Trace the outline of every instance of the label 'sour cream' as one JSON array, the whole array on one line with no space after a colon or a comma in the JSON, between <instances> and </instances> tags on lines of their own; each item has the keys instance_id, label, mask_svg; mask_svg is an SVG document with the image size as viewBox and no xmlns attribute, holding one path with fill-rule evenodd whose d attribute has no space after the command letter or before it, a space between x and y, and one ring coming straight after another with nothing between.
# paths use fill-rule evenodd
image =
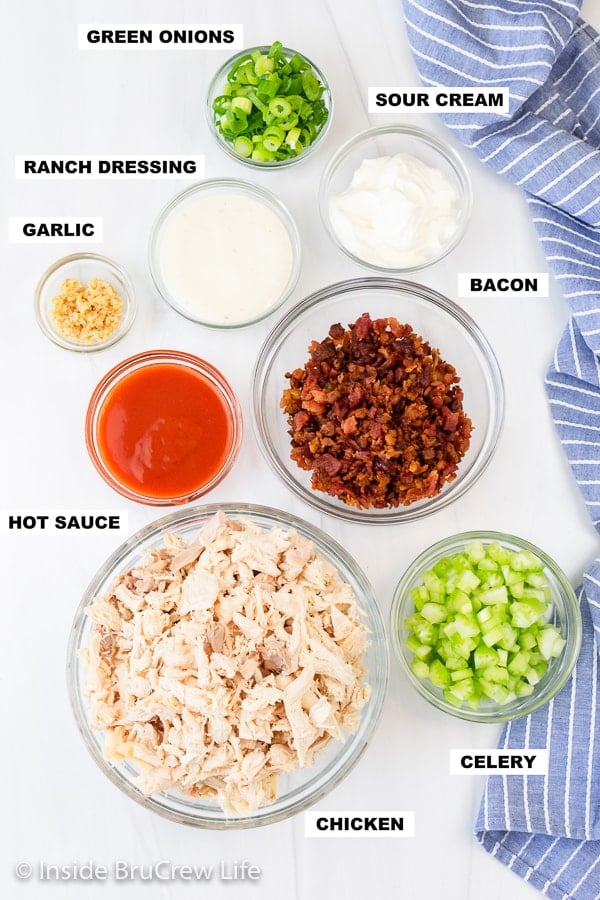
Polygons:
<instances>
[{"instance_id":1,"label":"label 'sour cream'","mask_svg":"<svg viewBox=\"0 0 600 900\"><path fill-rule=\"evenodd\" d=\"M509 112L509 92L507 87L480 88L450 87L381 87L373 86L368 88L368 113L394 112L400 109L407 109L411 112L431 113L436 112L450 113L475 112L487 112L491 110L507 116Z\"/></svg>"},{"instance_id":2,"label":"label 'sour cream'","mask_svg":"<svg viewBox=\"0 0 600 900\"><path fill-rule=\"evenodd\" d=\"M57 533L66 532L72 534L78 532L96 533L109 531L126 535L128 531L128 513L122 509L99 510L65 509L1 509L0 514L0 535L4 536L23 533Z\"/></svg>"},{"instance_id":3,"label":"label 'sour cream'","mask_svg":"<svg viewBox=\"0 0 600 900\"><path fill-rule=\"evenodd\" d=\"M312 810L304 813L305 831L305 837L415 837L415 811L382 810L378 811L324 811Z\"/></svg>"},{"instance_id":4,"label":"label 'sour cream'","mask_svg":"<svg viewBox=\"0 0 600 900\"><path fill-rule=\"evenodd\" d=\"M84 49L120 45L140 47L167 48L189 46L218 49L224 47L231 49L241 49L243 45L243 25L237 24L120 24L78 24L78 49Z\"/></svg>"},{"instance_id":5,"label":"label 'sour cream'","mask_svg":"<svg viewBox=\"0 0 600 900\"><path fill-rule=\"evenodd\" d=\"M457 749L450 749L449 770L451 775L457 774L485 772L489 774L526 775L545 775L548 771L548 750L544 748L510 749Z\"/></svg>"},{"instance_id":6,"label":"label 'sour cream'","mask_svg":"<svg viewBox=\"0 0 600 900\"><path fill-rule=\"evenodd\" d=\"M81 179L151 179L166 178L175 179L204 178L205 159L203 155L184 156L167 154L163 155L137 157L105 156L79 156L17 155L15 159L15 174L17 179Z\"/></svg>"},{"instance_id":7,"label":"label 'sour cream'","mask_svg":"<svg viewBox=\"0 0 600 900\"><path fill-rule=\"evenodd\" d=\"M9 217L9 243L60 243L66 241L70 243L101 243L103 239L103 219L99 217L60 217L34 216L24 217Z\"/></svg>"},{"instance_id":8,"label":"label 'sour cream'","mask_svg":"<svg viewBox=\"0 0 600 900\"><path fill-rule=\"evenodd\" d=\"M457 294L462 297L474 297L496 295L526 295L532 297L549 297L549 273L532 272L534 273L458 273Z\"/></svg>"}]
</instances>

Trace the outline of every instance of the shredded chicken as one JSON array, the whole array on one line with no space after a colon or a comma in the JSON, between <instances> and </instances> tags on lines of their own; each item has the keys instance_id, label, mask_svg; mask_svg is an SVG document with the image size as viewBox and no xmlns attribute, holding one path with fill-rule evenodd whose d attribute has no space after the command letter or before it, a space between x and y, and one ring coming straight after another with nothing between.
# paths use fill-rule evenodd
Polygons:
<instances>
[{"instance_id":1,"label":"shredded chicken","mask_svg":"<svg viewBox=\"0 0 600 900\"><path fill-rule=\"evenodd\" d=\"M87 670L90 726L105 733L103 753L110 762L130 761L137 767L139 788L146 794L170 790L216 802L229 814L246 814L276 799L278 776L310 765L331 740L342 740L358 727L361 711L370 694L364 659L368 636L352 589L307 538L276 526L266 531L247 520L229 520L220 512L201 529L193 544L187 545L180 537L168 534L163 547L150 550L138 565L119 577L108 596L96 597L86 611L95 625L87 648L81 651Z\"/></svg>"}]
</instances>

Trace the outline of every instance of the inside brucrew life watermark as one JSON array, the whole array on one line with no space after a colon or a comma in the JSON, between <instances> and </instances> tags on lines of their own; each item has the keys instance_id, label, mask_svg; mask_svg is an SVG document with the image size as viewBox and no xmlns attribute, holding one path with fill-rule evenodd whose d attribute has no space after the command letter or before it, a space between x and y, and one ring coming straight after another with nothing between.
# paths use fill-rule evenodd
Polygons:
<instances>
[{"instance_id":1,"label":"inside brucrew life watermark","mask_svg":"<svg viewBox=\"0 0 600 900\"><path fill-rule=\"evenodd\" d=\"M227 882L258 882L262 875L262 868L246 859L229 861L221 860L213 864L200 863L192 864L178 864L166 859L162 859L155 862L145 863L135 863L125 860L116 860L108 865L89 860L83 862L55 863L47 861L39 861L34 864L24 861L17 863L14 868L15 877L22 881L32 879L47 882L93 881L98 882L106 881L121 882L133 881L140 882L173 882L177 881L206 882L213 880Z\"/></svg>"}]
</instances>

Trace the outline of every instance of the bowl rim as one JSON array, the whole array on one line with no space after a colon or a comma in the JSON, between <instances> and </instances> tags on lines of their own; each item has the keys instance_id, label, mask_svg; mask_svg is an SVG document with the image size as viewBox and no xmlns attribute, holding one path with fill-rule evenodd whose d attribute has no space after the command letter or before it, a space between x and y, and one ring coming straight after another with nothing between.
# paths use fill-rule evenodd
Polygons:
<instances>
[{"instance_id":1,"label":"bowl rim","mask_svg":"<svg viewBox=\"0 0 600 900\"><path fill-rule=\"evenodd\" d=\"M133 800L165 818L183 824L214 830L246 829L275 823L302 812L320 800L342 781L356 765L366 749L380 721L387 692L390 670L390 658L385 622L375 591L362 568L344 547L317 526L287 511L254 503L221 502L182 508L148 524L129 537L108 557L85 588L73 618L68 639L66 657L67 692L77 727L87 749L103 774L117 787ZM202 523L219 510L233 517L252 517L291 529L297 529L315 543L318 549L332 559L337 568L343 568L342 578L349 572L364 596L356 599L362 611L367 604L370 623L377 627L371 643L376 660L377 670L369 680L372 690L368 708L368 719L340 745L343 760L333 780L326 778L324 773L317 774L307 783L313 787L304 798L297 799L290 808L281 806L281 796L270 806L261 807L249 816L229 816L222 812L217 819L179 811L157 801L161 794L145 796L104 757L88 723L80 676L82 664L78 655L84 630L89 621L85 613L85 608L101 587L124 563L128 555L143 543L159 537L169 528L177 526L182 530ZM302 793L303 788L298 788L292 794Z\"/></svg>"},{"instance_id":2,"label":"bowl rim","mask_svg":"<svg viewBox=\"0 0 600 900\"><path fill-rule=\"evenodd\" d=\"M289 299L295 288L299 277L302 260L302 245L299 230L295 219L288 207L279 197L265 187L239 178L229 177L216 177L196 182L173 196L162 208L154 221L149 238L147 252L149 269L153 283L160 297L176 312L191 322L220 331L229 331L257 324L276 312ZM270 307L251 318L229 323L216 322L195 317L172 297L162 278L158 250L161 232L171 214L183 203L194 196L213 191L225 191L241 192L256 198L271 210L283 224L289 236L292 252L292 266L287 284L280 297Z\"/></svg>"},{"instance_id":3,"label":"bowl rim","mask_svg":"<svg viewBox=\"0 0 600 900\"><path fill-rule=\"evenodd\" d=\"M86 251L70 254L60 258L50 265L39 278L34 293L34 310L37 323L44 334L56 345L75 352L93 352L103 350L115 344L130 330L137 312L137 300L133 282L124 266L105 255ZM115 273L125 289L122 298L124 307L121 321L113 333L103 341L92 343L86 343L65 337L50 324L50 320L43 310L45 289L49 279L62 268L83 261L93 261Z\"/></svg>"},{"instance_id":4,"label":"bowl rim","mask_svg":"<svg viewBox=\"0 0 600 900\"><path fill-rule=\"evenodd\" d=\"M462 240L471 218L473 199L472 181L468 170L458 151L436 134L421 127L405 124L390 124L367 129L354 135L344 142L331 157L321 176L318 191L318 203L321 220L332 242L347 257L358 265L371 271L389 275L401 275L419 271L437 264L452 252ZM448 163L456 176L461 196L459 225L450 242L444 246L438 254L424 261L410 266L388 267L372 263L352 253L339 239L331 223L329 212L329 197L328 186L334 172L352 150L372 139L387 135L402 135L414 138L438 151Z\"/></svg>"},{"instance_id":5,"label":"bowl rim","mask_svg":"<svg viewBox=\"0 0 600 900\"><path fill-rule=\"evenodd\" d=\"M240 404L235 392L226 378L216 366L200 357L184 351L167 349L156 349L139 352L122 360L105 373L93 390L87 407L84 428L86 449L93 465L106 484L122 496L134 501L154 507L169 506L190 503L208 493L222 481L231 470L238 457L242 442L243 428L243 418ZM104 460L97 438L98 418L105 402L115 386L134 371L159 363L170 363L187 368L203 375L218 393L226 409L231 430L229 447L223 464L210 480L194 490L175 497L157 498L136 491L121 483Z\"/></svg>"},{"instance_id":6,"label":"bowl rim","mask_svg":"<svg viewBox=\"0 0 600 900\"><path fill-rule=\"evenodd\" d=\"M387 276L364 276L334 283L312 293L296 304L277 322L266 338L257 356L251 378L251 418L253 430L262 455L282 481L294 494L320 512L351 522L387 525L414 521L448 506L474 485L486 469L494 454L504 421L505 396L502 374L497 359L489 342L477 324L463 308L437 291L418 283ZM363 290L388 291L406 293L429 302L452 318L467 331L477 347L486 372L494 389L491 394L490 420L485 441L469 472L470 477L448 483L447 489L417 505L388 508L380 513L343 505L334 505L325 495L306 487L291 475L272 445L263 411L265 404L264 397L275 356L291 327L314 308L326 301L344 294Z\"/></svg>"},{"instance_id":7,"label":"bowl rim","mask_svg":"<svg viewBox=\"0 0 600 900\"><path fill-rule=\"evenodd\" d=\"M300 162L311 156L316 149L321 145L330 128L334 110L334 99L330 83L320 68L304 53L300 54L303 58L313 69L324 88L324 95L329 113L326 122L312 143L300 155L277 161L263 162L242 157L234 152L232 144L224 139L215 126L212 111L212 103L213 95L220 82L226 80L227 72L234 62L243 56L250 55L256 51L264 52L269 50L271 45L267 44L261 44L238 51L222 64L210 79L206 97L205 111L209 129L219 147L231 158L251 169L260 170L274 170L283 169ZM284 45L282 49L286 56L292 56L299 51Z\"/></svg>"},{"instance_id":8,"label":"bowl rim","mask_svg":"<svg viewBox=\"0 0 600 900\"><path fill-rule=\"evenodd\" d=\"M416 557L401 576L394 590L389 617L390 639L402 672L421 696L437 709L459 718L473 722L495 724L507 722L530 714L551 700L565 685L573 671L580 651L582 639L582 621L578 598L567 576L555 560L539 547L526 539L511 533L493 530L470 530L447 536L429 546ZM562 595L567 639L561 667L555 669L553 678L545 683L540 691L523 698L522 708L516 711L512 708L499 706L482 710L474 710L467 706L455 707L430 688L428 683L417 678L410 668L400 634L403 629L402 620L412 602L408 588L424 571L432 567L439 558L460 552L469 542L477 540L487 543L496 542L530 551L539 558L555 580Z\"/></svg>"}]
</instances>

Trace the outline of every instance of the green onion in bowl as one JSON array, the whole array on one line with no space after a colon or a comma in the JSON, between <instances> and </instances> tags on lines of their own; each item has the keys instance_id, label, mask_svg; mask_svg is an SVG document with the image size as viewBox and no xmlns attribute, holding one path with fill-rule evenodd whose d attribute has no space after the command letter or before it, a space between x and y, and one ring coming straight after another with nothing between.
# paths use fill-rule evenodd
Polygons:
<instances>
[{"instance_id":1,"label":"green onion in bowl","mask_svg":"<svg viewBox=\"0 0 600 900\"><path fill-rule=\"evenodd\" d=\"M215 76L209 90L208 109L209 120L217 138L227 152L248 164L269 167L289 164L313 149L315 143L324 133L330 121L332 105L330 91L321 73L305 56L283 47L278 40L269 47L255 47L239 54L223 66Z\"/></svg>"}]
</instances>

